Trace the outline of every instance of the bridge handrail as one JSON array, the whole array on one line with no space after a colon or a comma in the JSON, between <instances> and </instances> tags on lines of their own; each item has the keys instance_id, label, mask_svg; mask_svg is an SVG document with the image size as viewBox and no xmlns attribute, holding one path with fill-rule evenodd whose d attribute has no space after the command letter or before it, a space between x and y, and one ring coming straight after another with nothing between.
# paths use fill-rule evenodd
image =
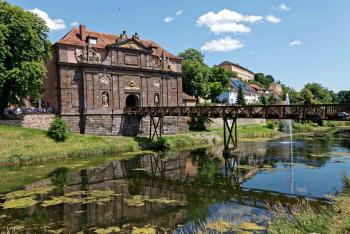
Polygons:
<instances>
[{"instance_id":1,"label":"bridge handrail","mask_svg":"<svg viewBox=\"0 0 350 234\"><path fill-rule=\"evenodd\" d=\"M322 119L326 120L330 119L343 120L350 120L348 119L350 112L350 104L319 104L307 105L294 104L290 105L262 105L232 106L172 106L150 107L124 108L124 115L153 116L188 116L231 117L247 118L294 119ZM340 112L342 115L338 116Z\"/></svg>"}]
</instances>

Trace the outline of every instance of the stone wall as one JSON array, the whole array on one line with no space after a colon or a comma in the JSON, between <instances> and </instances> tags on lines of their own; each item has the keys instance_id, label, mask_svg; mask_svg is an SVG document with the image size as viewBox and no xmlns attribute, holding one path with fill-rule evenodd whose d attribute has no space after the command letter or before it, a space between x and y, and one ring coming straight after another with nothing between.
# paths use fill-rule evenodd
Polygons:
<instances>
[{"instance_id":1,"label":"stone wall","mask_svg":"<svg viewBox=\"0 0 350 234\"><path fill-rule=\"evenodd\" d=\"M35 114L31 115L17 116L10 119L2 120L0 120L0 124L8 125L17 126L28 128L33 128L47 130L52 122L55 115L53 114Z\"/></svg>"},{"instance_id":2,"label":"stone wall","mask_svg":"<svg viewBox=\"0 0 350 234\"><path fill-rule=\"evenodd\" d=\"M129 136L144 135L148 135L150 130L150 117L139 118L141 117L129 117L121 115L103 114L96 114L94 115L86 115L85 117L81 117L78 115L62 115L62 117L66 122L69 126L72 132L79 132L88 134L107 135L120 135ZM188 118L184 117L172 117L168 116L163 118L163 130L162 134L175 134L182 131L188 130Z\"/></svg>"},{"instance_id":3,"label":"stone wall","mask_svg":"<svg viewBox=\"0 0 350 234\"><path fill-rule=\"evenodd\" d=\"M266 119L238 119L238 125L243 125L260 124L266 124ZM211 127L216 128L222 128L223 126L223 119L221 118L212 118L213 124L212 122Z\"/></svg>"}]
</instances>

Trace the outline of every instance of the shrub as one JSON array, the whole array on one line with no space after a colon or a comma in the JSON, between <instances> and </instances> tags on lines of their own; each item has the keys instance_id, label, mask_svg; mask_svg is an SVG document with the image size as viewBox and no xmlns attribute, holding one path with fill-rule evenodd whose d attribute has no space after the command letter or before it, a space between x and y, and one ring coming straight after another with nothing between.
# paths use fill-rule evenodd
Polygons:
<instances>
[{"instance_id":1,"label":"shrub","mask_svg":"<svg viewBox=\"0 0 350 234\"><path fill-rule=\"evenodd\" d=\"M272 129L274 130L278 128L278 123L277 122L272 120L268 120L267 123L267 128Z\"/></svg>"},{"instance_id":2,"label":"shrub","mask_svg":"<svg viewBox=\"0 0 350 234\"><path fill-rule=\"evenodd\" d=\"M205 117L200 117L198 118L192 118L190 123L189 124L189 130L192 131L206 131L207 129L207 124L211 124L212 122L213 121L209 119L211 118Z\"/></svg>"},{"instance_id":3,"label":"shrub","mask_svg":"<svg viewBox=\"0 0 350 234\"><path fill-rule=\"evenodd\" d=\"M152 142L151 147L151 149L155 150L160 151L166 150L170 148L170 145L168 141L164 138L159 138L154 142Z\"/></svg>"},{"instance_id":4,"label":"shrub","mask_svg":"<svg viewBox=\"0 0 350 234\"><path fill-rule=\"evenodd\" d=\"M59 117L55 117L54 120L50 126L50 127L47 134L49 137L57 142L64 142L67 138L68 133L68 129L67 125L64 121L64 120Z\"/></svg>"}]
</instances>

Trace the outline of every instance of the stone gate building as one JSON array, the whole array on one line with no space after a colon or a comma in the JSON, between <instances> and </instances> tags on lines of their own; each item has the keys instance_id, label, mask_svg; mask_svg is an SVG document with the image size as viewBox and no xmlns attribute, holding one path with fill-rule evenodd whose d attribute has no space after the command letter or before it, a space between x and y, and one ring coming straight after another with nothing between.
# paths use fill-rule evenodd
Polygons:
<instances>
[{"instance_id":1,"label":"stone gate building","mask_svg":"<svg viewBox=\"0 0 350 234\"><path fill-rule=\"evenodd\" d=\"M79 29L75 27L53 46L53 59L47 63L48 75L44 84L44 100L46 105L51 107L66 120L73 132L113 135L121 134L128 135L134 135L147 132L149 119L127 118L123 116L123 109L127 107L170 106L182 106L189 97L182 92L181 59L170 53L151 40L141 40L137 33L130 37L124 32L118 36L95 32L86 29L85 25L80 25ZM165 133L175 132L185 127L186 123L181 123L178 119L170 117L164 120Z\"/></svg>"}]
</instances>

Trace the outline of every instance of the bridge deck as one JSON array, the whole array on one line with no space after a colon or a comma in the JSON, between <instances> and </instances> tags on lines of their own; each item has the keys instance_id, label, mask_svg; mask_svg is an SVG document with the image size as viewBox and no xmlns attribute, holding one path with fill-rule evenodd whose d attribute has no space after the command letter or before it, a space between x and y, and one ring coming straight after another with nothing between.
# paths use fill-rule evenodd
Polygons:
<instances>
[{"instance_id":1,"label":"bridge deck","mask_svg":"<svg viewBox=\"0 0 350 234\"><path fill-rule=\"evenodd\" d=\"M318 105L259 105L237 106L201 106L189 107L185 106L165 107L152 107L126 108L123 113L128 116L138 116L142 117L147 116L176 116L199 117L224 118L250 118L273 119L285 119L308 120L333 120L350 121L349 115L350 113L350 104L322 104Z\"/></svg>"}]
</instances>

